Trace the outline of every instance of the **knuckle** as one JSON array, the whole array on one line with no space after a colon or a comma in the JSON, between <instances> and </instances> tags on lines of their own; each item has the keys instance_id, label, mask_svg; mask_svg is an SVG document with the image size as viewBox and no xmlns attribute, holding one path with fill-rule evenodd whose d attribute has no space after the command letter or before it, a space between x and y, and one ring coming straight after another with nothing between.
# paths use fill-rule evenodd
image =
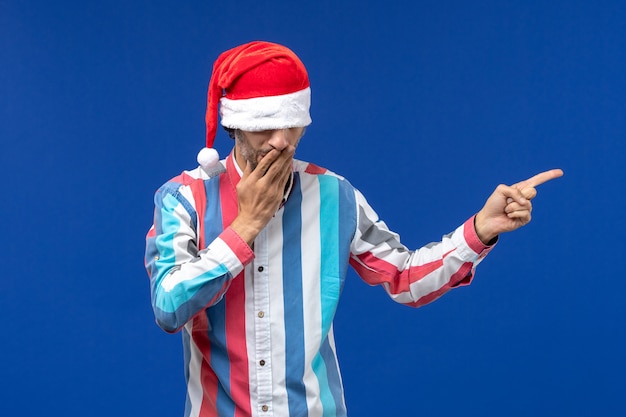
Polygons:
<instances>
[{"instance_id":1,"label":"knuckle","mask_svg":"<svg viewBox=\"0 0 626 417\"><path fill-rule=\"evenodd\" d=\"M517 190L513 187L511 187L505 184L499 184L496 189L498 192L506 196L510 196L516 193Z\"/></svg>"}]
</instances>

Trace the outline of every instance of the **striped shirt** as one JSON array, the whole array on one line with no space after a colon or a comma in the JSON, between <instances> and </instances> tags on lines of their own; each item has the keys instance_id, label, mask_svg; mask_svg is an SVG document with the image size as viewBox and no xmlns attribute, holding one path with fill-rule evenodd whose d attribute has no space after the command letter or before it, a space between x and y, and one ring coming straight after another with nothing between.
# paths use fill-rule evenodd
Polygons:
<instances>
[{"instance_id":1,"label":"striped shirt","mask_svg":"<svg viewBox=\"0 0 626 417\"><path fill-rule=\"evenodd\" d=\"M377 216L361 194L342 177L309 163L294 160L291 187L284 203L254 242L253 251L229 225L237 214L236 186L241 174L230 155L209 175L200 170L187 171L163 185L155 194L155 222L147 235L146 266L150 279L152 305L158 325L168 332L182 331L187 392L185 416L270 416L283 417L346 416L346 408L333 334L333 320L349 265L370 285L381 285L396 302L415 307L431 302L455 286L469 283L477 265L490 250L476 235L472 218L438 242L414 251L408 250Z\"/></svg>"}]
</instances>

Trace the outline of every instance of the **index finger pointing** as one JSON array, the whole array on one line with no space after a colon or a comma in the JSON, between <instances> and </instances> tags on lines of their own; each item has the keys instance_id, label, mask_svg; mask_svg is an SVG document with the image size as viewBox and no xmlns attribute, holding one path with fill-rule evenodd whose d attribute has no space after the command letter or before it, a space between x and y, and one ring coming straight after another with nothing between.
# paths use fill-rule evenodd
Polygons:
<instances>
[{"instance_id":1,"label":"index finger pointing","mask_svg":"<svg viewBox=\"0 0 626 417\"><path fill-rule=\"evenodd\" d=\"M545 171L534 176L520 183L524 187L535 187L542 184L546 182L560 177L563 175L563 171L560 169L554 169Z\"/></svg>"}]
</instances>

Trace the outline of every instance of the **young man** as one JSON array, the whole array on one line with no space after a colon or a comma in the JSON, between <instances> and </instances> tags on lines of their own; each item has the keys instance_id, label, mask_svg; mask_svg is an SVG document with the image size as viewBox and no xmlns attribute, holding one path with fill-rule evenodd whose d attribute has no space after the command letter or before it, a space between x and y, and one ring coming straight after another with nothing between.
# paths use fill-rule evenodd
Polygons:
<instances>
[{"instance_id":1,"label":"young man","mask_svg":"<svg viewBox=\"0 0 626 417\"><path fill-rule=\"evenodd\" d=\"M309 119L310 89L307 70L295 54L283 46L265 42L252 42L224 52L215 63L208 92L206 148L199 154L200 167L186 172L164 184L155 195L155 223L147 235L146 265L150 278L153 309L159 326L171 333L182 329L188 390L185 416L346 416L346 409L334 341L332 324L349 263L367 284L381 285L396 302L416 307L429 303L453 288L471 282L477 264L487 255L500 233L516 229L530 221L531 203L537 185L563 174L560 170L548 171L512 186L499 186L476 215L438 242L415 251L408 250L378 217L362 195L343 178L317 166L292 158ZM218 107L222 124L235 140L233 152L220 162L212 148L218 121Z\"/></svg>"}]
</instances>

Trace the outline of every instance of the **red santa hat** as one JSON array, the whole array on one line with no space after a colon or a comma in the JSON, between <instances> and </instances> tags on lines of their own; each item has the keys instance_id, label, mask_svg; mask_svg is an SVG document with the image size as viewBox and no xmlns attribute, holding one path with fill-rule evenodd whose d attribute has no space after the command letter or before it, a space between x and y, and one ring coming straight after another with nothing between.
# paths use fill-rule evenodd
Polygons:
<instances>
[{"instance_id":1,"label":"red santa hat","mask_svg":"<svg viewBox=\"0 0 626 417\"><path fill-rule=\"evenodd\" d=\"M198 155L198 162L206 170L216 164L219 158L213 146L218 122L218 103L222 126L229 128L256 131L308 126L311 122L309 111L310 105L310 85L307 72L302 62L290 49L274 43L255 41L234 48L221 54L215 62L208 90L206 117L206 148L202 149Z\"/></svg>"}]
</instances>

